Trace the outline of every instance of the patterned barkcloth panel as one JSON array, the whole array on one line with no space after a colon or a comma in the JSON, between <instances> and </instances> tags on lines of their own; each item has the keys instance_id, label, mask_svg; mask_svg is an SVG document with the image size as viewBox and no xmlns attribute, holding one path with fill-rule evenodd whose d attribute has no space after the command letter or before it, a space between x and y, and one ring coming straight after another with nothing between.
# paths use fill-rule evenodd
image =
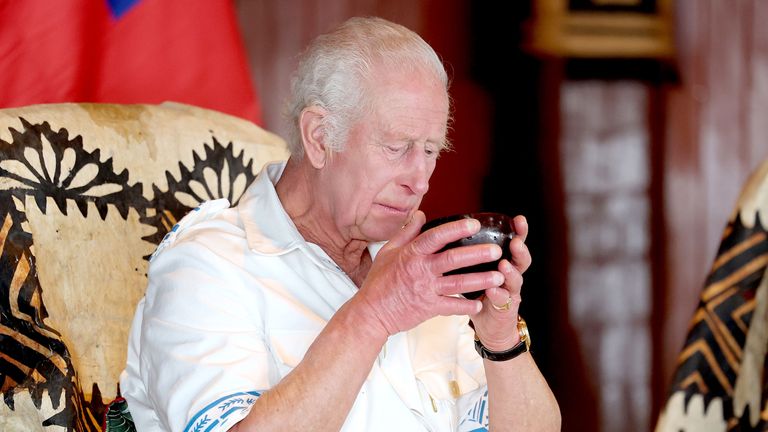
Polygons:
<instances>
[{"instance_id":1,"label":"patterned barkcloth panel","mask_svg":"<svg viewBox=\"0 0 768 432\"><path fill-rule=\"evenodd\" d=\"M768 349L768 160L753 175L747 183L723 235L720 247L701 294L684 347L681 352L668 399L656 427L656 432L699 431L768 431L768 359L765 354Z\"/></svg>"},{"instance_id":2,"label":"patterned barkcloth panel","mask_svg":"<svg viewBox=\"0 0 768 432\"><path fill-rule=\"evenodd\" d=\"M125 360L128 332L136 302L141 298L146 283L147 257L176 221L202 201L226 197L234 205L265 162L287 158L284 141L246 121L212 111L179 104L147 105L59 104L0 110L0 394L0 431L64 431L131 430L130 415L116 385Z\"/></svg>"}]
</instances>

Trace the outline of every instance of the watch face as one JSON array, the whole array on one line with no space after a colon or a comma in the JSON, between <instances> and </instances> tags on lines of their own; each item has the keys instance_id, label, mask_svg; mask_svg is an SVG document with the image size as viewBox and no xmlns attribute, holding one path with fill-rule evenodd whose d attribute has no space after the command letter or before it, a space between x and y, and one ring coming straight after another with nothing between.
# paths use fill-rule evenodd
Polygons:
<instances>
[{"instance_id":1,"label":"watch face","mask_svg":"<svg viewBox=\"0 0 768 432\"><path fill-rule=\"evenodd\" d=\"M520 339L524 342L526 346L526 350L530 349L531 340L529 332L526 323L522 317L518 316L518 325L517 325L520 337Z\"/></svg>"}]
</instances>

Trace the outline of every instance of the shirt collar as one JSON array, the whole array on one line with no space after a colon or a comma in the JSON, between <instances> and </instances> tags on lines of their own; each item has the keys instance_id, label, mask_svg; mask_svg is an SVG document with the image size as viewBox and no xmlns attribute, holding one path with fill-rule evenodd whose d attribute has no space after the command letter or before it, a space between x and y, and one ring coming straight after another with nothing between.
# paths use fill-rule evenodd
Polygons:
<instances>
[{"instance_id":1,"label":"shirt collar","mask_svg":"<svg viewBox=\"0 0 768 432\"><path fill-rule=\"evenodd\" d=\"M237 207L240 217L243 222L248 247L254 252L264 255L279 255L287 253L307 243L284 209L275 189L275 185L282 175L287 162L283 161L265 165L250 187L244 193ZM373 260L386 242L373 242L367 246Z\"/></svg>"},{"instance_id":2,"label":"shirt collar","mask_svg":"<svg viewBox=\"0 0 768 432\"><path fill-rule=\"evenodd\" d=\"M304 240L282 206L274 186L281 176L287 162L278 162L265 165L250 187L246 189L237 207L240 217L243 222L248 247L254 252L265 255L278 255L286 253L300 246Z\"/></svg>"}]
</instances>

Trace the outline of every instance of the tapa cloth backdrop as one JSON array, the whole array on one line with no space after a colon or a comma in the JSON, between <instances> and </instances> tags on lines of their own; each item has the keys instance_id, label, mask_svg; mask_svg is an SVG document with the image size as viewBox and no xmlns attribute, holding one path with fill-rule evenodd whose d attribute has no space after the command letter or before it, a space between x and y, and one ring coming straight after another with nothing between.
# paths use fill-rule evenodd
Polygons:
<instances>
[{"instance_id":1,"label":"tapa cloth backdrop","mask_svg":"<svg viewBox=\"0 0 768 432\"><path fill-rule=\"evenodd\" d=\"M202 201L226 197L234 204L265 162L288 158L284 141L245 120L209 110L178 104L149 105L55 104L0 110L0 385L4 400L0 404L0 431L99 430L106 404L116 397L118 377L125 364L127 337L135 306L146 287L147 258L176 221Z\"/></svg>"}]
</instances>

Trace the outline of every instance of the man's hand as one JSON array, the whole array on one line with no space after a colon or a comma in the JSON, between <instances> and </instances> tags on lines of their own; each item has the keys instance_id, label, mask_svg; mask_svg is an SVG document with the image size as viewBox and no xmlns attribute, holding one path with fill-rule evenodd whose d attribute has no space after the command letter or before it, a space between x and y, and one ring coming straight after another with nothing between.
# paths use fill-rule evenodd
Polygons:
<instances>
[{"instance_id":1,"label":"man's hand","mask_svg":"<svg viewBox=\"0 0 768 432\"><path fill-rule=\"evenodd\" d=\"M517 325L518 309L521 302L521 290L523 282L523 274L529 267L531 263L531 256L527 247L524 243L528 233L528 225L524 216L516 216L513 220L514 230L516 234L510 242L511 261L503 260L499 263L499 270L504 276L504 282L501 287L486 289L483 301L483 307L480 312L470 315L476 334L486 348L492 351L502 351L512 348L519 340Z\"/></svg>"},{"instance_id":2,"label":"man's hand","mask_svg":"<svg viewBox=\"0 0 768 432\"><path fill-rule=\"evenodd\" d=\"M515 288L512 281L509 288L499 288L505 281L504 275L499 271L443 276L443 273L459 268L497 260L502 256L500 246L493 244L483 244L451 249L437 254L446 244L477 233L480 228L479 222L471 218L447 223L429 230L419 235L420 229L425 221L424 212L417 211L410 222L381 249L367 277L354 300L368 308L367 314L378 322L387 335L410 329L424 321L438 315L475 315L483 309L482 302L455 296L455 294L492 288L506 292Z\"/></svg>"}]
</instances>

